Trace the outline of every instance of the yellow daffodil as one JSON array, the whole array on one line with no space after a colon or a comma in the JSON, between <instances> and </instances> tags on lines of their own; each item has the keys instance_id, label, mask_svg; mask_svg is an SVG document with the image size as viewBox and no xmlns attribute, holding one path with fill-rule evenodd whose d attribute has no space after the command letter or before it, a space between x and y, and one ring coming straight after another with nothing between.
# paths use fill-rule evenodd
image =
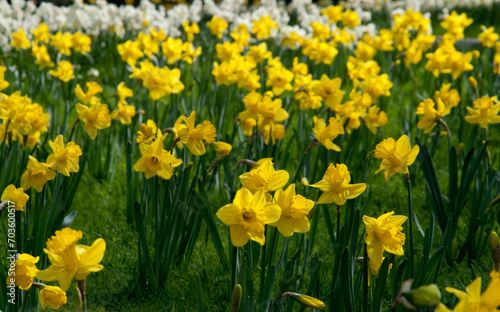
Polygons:
<instances>
[{"instance_id":1,"label":"yellow daffodil","mask_svg":"<svg viewBox=\"0 0 500 312\"><path fill-rule=\"evenodd\" d=\"M259 20L253 20L253 24L251 32L255 34L256 38L260 40L264 40L270 37L273 29L277 29L278 28L278 24L274 21L273 21L269 15L265 15L267 16L261 16Z\"/></svg>"},{"instance_id":2,"label":"yellow daffodil","mask_svg":"<svg viewBox=\"0 0 500 312\"><path fill-rule=\"evenodd\" d=\"M358 197L366 188L366 183L349 184L351 179L347 166L343 164L335 164L337 165L330 164L326 171L322 180L309 186L319 188L323 193L318 200L318 204L327 204L334 203L339 206L344 205L347 199L352 199Z\"/></svg>"},{"instance_id":3,"label":"yellow daffodil","mask_svg":"<svg viewBox=\"0 0 500 312\"><path fill-rule=\"evenodd\" d=\"M490 97L488 96L483 96L473 102L474 108L466 107L470 115L465 117L465 121L472 124L477 124L486 130L489 124L495 124L500 123L500 117L498 114L500 110L500 103L497 102L497 96Z\"/></svg>"},{"instance_id":4,"label":"yellow daffodil","mask_svg":"<svg viewBox=\"0 0 500 312\"><path fill-rule=\"evenodd\" d=\"M276 96L280 96L285 90L293 90L291 83L295 75L290 71L283 67L275 68L277 67L272 67L267 70L268 75L268 79L265 86L271 86L273 92Z\"/></svg>"},{"instance_id":5,"label":"yellow daffodil","mask_svg":"<svg viewBox=\"0 0 500 312\"><path fill-rule=\"evenodd\" d=\"M72 35L68 32L64 33L58 32L51 38L50 45L55 47L60 53L64 55L69 56L71 55L71 49L73 46L73 42Z\"/></svg>"},{"instance_id":6,"label":"yellow daffodil","mask_svg":"<svg viewBox=\"0 0 500 312\"><path fill-rule=\"evenodd\" d=\"M451 89L451 83L447 84L443 84L440 89L440 90L435 91L434 96L434 101L438 102L438 98L442 100L443 103L447 106L454 107L458 106L458 105L460 101L461 100L460 95L457 90L453 89Z\"/></svg>"},{"instance_id":7,"label":"yellow daffodil","mask_svg":"<svg viewBox=\"0 0 500 312\"><path fill-rule=\"evenodd\" d=\"M313 119L315 125L313 129L314 134L316 139L324 146L329 150L333 150L339 152L341 151L340 147L333 143L333 140L339 135L344 133L344 129L341 123L336 118L330 117L328 126L326 126L326 122L322 119L318 119L315 115Z\"/></svg>"},{"instance_id":8,"label":"yellow daffodil","mask_svg":"<svg viewBox=\"0 0 500 312\"><path fill-rule=\"evenodd\" d=\"M289 173L285 170L279 170L275 171L271 159L267 159L260 163L258 167L254 167L251 171L245 173L239 176L242 187L247 189L254 194L262 189L267 192L268 191L277 191L285 186L289 179Z\"/></svg>"},{"instance_id":9,"label":"yellow daffodil","mask_svg":"<svg viewBox=\"0 0 500 312\"><path fill-rule=\"evenodd\" d=\"M85 122L84 129L91 138L95 139L97 135L97 130L101 130L110 127L111 123L111 117L109 114L109 110L107 105L105 104L96 103L89 108L88 106L80 104L76 104L76 109L79 115L79 119Z\"/></svg>"},{"instance_id":10,"label":"yellow daffodil","mask_svg":"<svg viewBox=\"0 0 500 312\"><path fill-rule=\"evenodd\" d=\"M63 305L67 303L67 297L65 292L60 287L44 285L42 289L40 290L39 295L39 301L42 309L45 309L47 305L52 309L57 310Z\"/></svg>"},{"instance_id":11,"label":"yellow daffodil","mask_svg":"<svg viewBox=\"0 0 500 312\"><path fill-rule=\"evenodd\" d=\"M86 81L87 92L83 92L83 90L80 85L78 83L74 91L77 98L82 101L82 103L86 105L86 104L90 103L94 96L103 91L102 87L96 82L91 81L87 82Z\"/></svg>"},{"instance_id":12,"label":"yellow daffodil","mask_svg":"<svg viewBox=\"0 0 500 312\"><path fill-rule=\"evenodd\" d=\"M65 148L62 134L58 135L55 142L49 140L49 144L52 149L53 153L49 155L47 159L47 163L51 169L57 170L60 173L66 176L70 176L70 172L79 172L79 158L82 154L80 147L73 142L69 142Z\"/></svg>"},{"instance_id":13,"label":"yellow daffodil","mask_svg":"<svg viewBox=\"0 0 500 312\"><path fill-rule=\"evenodd\" d=\"M73 45L72 47L75 52L85 54L83 53L87 53L91 51L91 47L90 46L92 42L91 38L89 36L82 34L78 31L72 35L72 39Z\"/></svg>"},{"instance_id":14,"label":"yellow daffodil","mask_svg":"<svg viewBox=\"0 0 500 312\"><path fill-rule=\"evenodd\" d=\"M151 30L151 34L150 34L153 40L153 41L160 42L165 41L167 37L163 29L160 29L158 32L155 27L152 27Z\"/></svg>"},{"instance_id":15,"label":"yellow daffodil","mask_svg":"<svg viewBox=\"0 0 500 312\"><path fill-rule=\"evenodd\" d=\"M117 87L117 95L119 99L119 101L125 101L126 99L126 98L134 96L133 95L133 91L129 88L125 86L125 82L121 82Z\"/></svg>"},{"instance_id":16,"label":"yellow daffodil","mask_svg":"<svg viewBox=\"0 0 500 312\"><path fill-rule=\"evenodd\" d=\"M366 228L366 235L365 242L367 245L367 252L369 257L375 264L382 263L384 250L397 255L404 255L403 247L405 240L405 234L401 232L403 229L402 225L407 219L407 217L398 215L394 216L394 212L389 212L382 215L376 219L365 215L363 218Z\"/></svg>"},{"instance_id":17,"label":"yellow daffodil","mask_svg":"<svg viewBox=\"0 0 500 312\"><path fill-rule=\"evenodd\" d=\"M119 44L117 46L118 52L120 55L122 59L122 61L126 62L131 66L135 66L138 60L144 56L144 54L139 47L139 44L136 42L132 42L131 40L127 40L125 43Z\"/></svg>"},{"instance_id":18,"label":"yellow daffodil","mask_svg":"<svg viewBox=\"0 0 500 312\"><path fill-rule=\"evenodd\" d=\"M379 107L375 105L372 105L368 110L362 117L363 121L364 121L366 126L373 134L377 134L377 128L383 126L387 124L388 120L387 116L385 112L381 111Z\"/></svg>"},{"instance_id":19,"label":"yellow daffodil","mask_svg":"<svg viewBox=\"0 0 500 312\"><path fill-rule=\"evenodd\" d=\"M332 5L327 8L322 9L321 14L329 18L330 24L334 24L342 20L342 15L343 7L339 5L337 6Z\"/></svg>"},{"instance_id":20,"label":"yellow daffodil","mask_svg":"<svg viewBox=\"0 0 500 312\"><path fill-rule=\"evenodd\" d=\"M262 246L265 242L265 237L264 232L266 224L274 223L279 220L281 214L281 210L279 206L273 203L266 201L266 192L262 189L253 194L247 188L241 188L236 194L232 204L228 204L220 208L215 215L225 224L230 226L230 236L232 244L237 247L244 246L250 239L257 242Z\"/></svg>"},{"instance_id":21,"label":"yellow daffodil","mask_svg":"<svg viewBox=\"0 0 500 312\"><path fill-rule=\"evenodd\" d=\"M157 100L172 93L176 94L184 90L184 86L180 79L181 72L178 68L170 69L167 67L159 68L154 66L147 70L142 78L143 82L143 86L149 89L149 94L153 100Z\"/></svg>"},{"instance_id":22,"label":"yellow daffodil","mask_svg":"<svg viewBox=\"0 0 500 312\"><path fill-rule=\"evenodd\" d=\"M188 147L188 148L194 155L199 156L205 154L206 150L205 146L202 140L209 144L215 141L216 134L216 130L210 121L205 121L201 124L195 126L195 121L196 113L194 110L189 117L183 117L186 127L180 131L180 139L182 143Z\"/></svg>"},{"instance_id":23,"label":"yellow daffodil","mask_svg":"<svg viewBox=\"0 0 500 312\"><path fill-rule=\"evenodd\" d=\"M131 105L129 105L125 102L119 102L116 109L111 113L111 118L114 119L119 120L122 124L127 125L131 124L132 120L132 119L136 114L136 110L135 106Z\"/></svg>"},{"instance_id":24,"label":"yellow daffodil","mask_svg":"<svg viewBox=\"0 0 500 312\"><path fill-rule=\"evenodd\" d=\"M16 188L13 184L9 184L2 194L1 199L0 197L0 202L8 201L12 202L7 204L12 205L12 204L16 205L14 207L16 211L24 211L24 207L28 201L29 197L28 195L24 193L24 189L22 187L16 189Z\"/></svg>"},{"instance_id":25,"label":"yellow daffodil","mask_svg":"<svg viewBox=\"0 0 500 312\"><path fill-rule=\"evenodd\" d=\"M29 290L31 287L35 276L39 270L37 269L35 264L39 261L39 257L34 257L28 254L20 254L15 262L15 275L7 277L7 285L11 284L11 279L13 279L16 286L23 290Z\"/></svg>"},{"instance_id":26,"label":"yellow daffodil","mask_svg":"<svg viewBox=\"0 0 500 312\"><path fill-rule=\"evenodd\" d=\"M10 42L10 46L16 49L16 50L25 49L29 49L31 46L31 44L27 37L23 27L16 32L12 33L11 36L12 40Z\"/></svg>"},{"instance_id":27,"label":"yellow daffodil","mask_svg":"<svg viewBox=\"0 0 500 312\"><path fill-rule=\"evenodd\" d=\"M50 29L48 25L44 23L40 23L39 25L38 23L38 28L33 29L31 32L33 35L35 44L44 43L49 43L50 39L51 39L51 35L49 32Z\"/></svg>"},{"instance_id":28,"label":"yellow daffodil","mask_svg":"<svg viewBox=\"0 0 500 312\"><path fill-rule=\"evenodd\" d=\"M200 33L200 29L198 24L197 23L193 23L190 25L189 26L189 21L186 20L182 25L187 37L188 41L193 41L194 39L194 35Z\"/></svg>"},{"instance_id":29,"label":"yellow daffodil","mask_svg":"<svg viewBox=\"0 0 500 312\"><path fill-rule=\"evenodd\" d=\"M388 79L388 74L383 74L376 76L371 76L361 83L360 86L362 90L370 95L374 104L380 96L390 96L390 90L394 84Z\"/></svg>"},{"instance_id":30,"label":"yellow daffodil","mask_svg":"<svg viewBox=\"0 0 500 312\"><path fill-rule=\"evenodd\" d=\"M448 115L452 107L446 107L439 97L436 104L432 99L427 99L419 104L416 111L417 115L424 115L419 121L417 125L418 129L423 129L425 133L430 133L440 119L446 115Z\"/></svg>"},{"instance_id":31,"label":"yellow daffodil","mask_svg":"<svg viewBox=\"0 0 500 312\"><path fill-rule=\"evenodd\" d=\"M49 70L49 74L58 79L64 82L67 82L75 78L74 73L73 67L71 63L67 61L60 61L56 70Z\"/></svg>"},{"instance_id":32,"label":"yellow daffodil","mask_svg":"<svg viewBox=\"0 0 500 312\"><path fill-rule=\"evenodd\" d=\"M408 174L408 168L415 160L419 152L419 147L416 145L412 148L410 144L408 136L404 135L396 141L392 138L384 139L381 143L377 144L374 156L379 159L383 159L379 169L375 173L377 174L384 170L385 180L387 182L391 176L397 173Z\"/></svg>"},{"instance_id":33,"label":"yellow daffodil","mask_svg":"<svg viewBox=\"0 0 500 312\"><path fill-rule=\"evenodd\" d=\"M494 47L499 38L499 34L494 33L494 27L492 27L486 28L483 24L482 28L483 32L478 35L478 39L480 40L482 45L485 47L491 48Z\"/></svg>"},{"instance_id":34,"label":"yellow daffodil","mask_svg":"<svg viewBox=\"0 0 500 312\"><path fill-rule=\"evenodd\" d=\"M210 144L212 148L213 148L217 155L217 160L220 160L226 156L231 152L232 148L231 144L230 144L223 142L213 142Z\"/></svg>"},{"instance_id":35,"label":"yellow daffodil","mask_svg":"<svg viewBox=\"0 0 500 312\"><path fill-rule=\"evenodd\" d=\"M56 173L50 169L48 164L44 163L39 163L38 160L30 155L28 164L27 169L21 178L21 185L24 190L28 190L32 186L38 191L36 192L41 192L43 188L47 181L55 179Z\"/></svg>"},{"instance_id":36,"label":"yellow daffodil","mask_svg":"<svg viewBox=\"0 0 500 312\"><path fill-rule=\"evenodd\" d=\"M348 28L353 28L361 24L361 21L357 13L351 10L346 10L346 11L342 13L342 20L341 20L344 26Z\"/></svg>"},{"instance_id":37,"label":"yellow daffodil","mask_svg":"<svg viewBox=\"0 0 500 312\"><path fill-rule=\"evenodd\" d=\"M481 277L478 277L467 287L465 292L454 288L448 287L445 288L447 292L454 294L459 300L459 301L452 311L457 312L464 312L473 311L490 312L497 311L497 309L500 305L500 296L497 295L500 293L500 272L493 271L490 273L491 281L482 295L481 294ZM450 311L448 308L441 303L435 310L439 312Z\"/></svg>"},{"instance_id":38,"label":"yellow daffodil","mask_svg":"<svg viewBox=\"0 0 500 312\"><path fill-rule=\"evenodd\" d=\"M0 92L5 89L9 86L9 82L5 80L5 72L7 71L7 67L0 65Z\"/></svg>"},{"instance_id":39,"label":"yellow daffodil","mask_svg":"<svg viewBox=\"0 0 500 312\"><path fill-rule=\"evenodd\" d=\"M46 270L40 271L36 274L36 278L45 281L58 281L60 286L63 291L68 290L73 279L82 280L86 278L90 273L100 271L104 268L100 263L104 255L106 244L102 238L95 240L92 246L76 245L77 241L82 238L82 232L71 229L67 227L55 232L56 233L47 240L47 246L44 250L52 265Z\"/></svg>"},{"instance_id":40,"label":"yellow daffodil","mask_svg":"<svg viewBox=\"0 0 500 312\"><path fill-rule=\"evenodd\" d=\"M179 166L182 164L182 160L175 158L175 155L163 149L163 143L164 139L160 131L158 131L157 138L152 144L140 143L141 158L134 164L134 170L140 172L144 172L146 179L148 179L156 175L168 181L172 177L174 168Z\"/></svg>"},{"instance_id":41,"label":"yellow daffodil","mask_svg":"<svg viewBox=\"0 0 500 312\"><path fill-rule=\"evenodd\" d=\"M157 132L157 128L156 124L153 120L149 119L146 123L142 123L139 127L139 131L137 132L138 136L136 140L137 143L143 143L150 144L155 140L155 136Z\"/></svg>"},{"instance_id":42,"label":"yellow daffodil","mask_svg":"<svg viewBox=\"0 0 500 312\"><path fill-rule=\"evenodd\" d=\"M36 60L35 64L39 65L42 68L51 68L55 66L55 65L52 61L45 45L38 46L34 45L33 44L32 52L32 56L34 56Z\"/></svg>"},{"instance_id":43,"label":"yellow daffodil","mask_svg":"<svg viewBox=\"0 0 500 312\"><path fill-rule=\"evenodd\" d=\"M211 34L219 38L222 38L222 35L224 32L228 27L228 23L223 19L216 16L212 16L214 17L206 24L210 30Z\"/></svg>"},{"instance_id":44,"label":"yellow daffodil","mask_svg":"<svg viewBox=\"0 0 500 312\"><path fill-rule=\"evenodd\" d=\"M279 220L271 225L276 227L283 236L288 237L296 233L305 233L309 231L310 225L307 215L314 206L314 202L295 192L295 184L291 184L285 191L279 189L274 195L273 202L277 204L281 209L281 215Z\"/></svg>"},{"instance_id":45,"label":"yellow daffodil","mask_svg":"<svg viewBox=\"0 0 500 312\"><path fill-rule=\"evenodd\" d=\"M337 105L341 102L345 92L340 89L341 85L341 79L339 78L329 79L327 75L322 75L321 79L318 84L317 83L313 89L313 91L321 96L326 105L331 109L329 110L334 110Z\"/></svg>"}]
</instances>

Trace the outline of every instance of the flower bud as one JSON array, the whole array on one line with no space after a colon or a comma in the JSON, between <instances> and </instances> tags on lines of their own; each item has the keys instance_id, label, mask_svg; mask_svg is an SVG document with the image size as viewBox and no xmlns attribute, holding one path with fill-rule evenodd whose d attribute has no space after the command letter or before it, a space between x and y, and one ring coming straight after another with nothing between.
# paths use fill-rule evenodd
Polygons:
<instances>
[{"instance_id":1,"label":"flower bud","mask_svg":"<svg viewBox=\"0 0 500 312\"><path fill-rule=\"evenodd\" d=\"M224 142L214 142L210 144L214 150L218 155L217 156L217 161L219 161L221 160L231 152L232 148L233 147L229 144Z\"/></svg>"},{"instance_id":2,"label":"flower bud","mask_svg":"<svg viewBox=\"0 0 500 312\"><path fill-rule=\"evenodd\" d=\"M473 90L476 90L478 85L477 81L474 77L470 76L469 78L468 76L468 81Z\"/></svg>"},{"instance_id":3,"label":"flower bud","mask_svg":"<svg viewBox=\"0 0 500 312\"><path fill-rule=\"evenodd\" d=\"M441 302L441 294L439 289L436 284L432 284L428 285L424 285L403 294L414 306L421 307L433 307Z\"/></svg>"},{"instance_id":4,"label":"flower bud","mask_svg":"<svg viewBox=\"0 0 500 312\"><path fill-rule=\"evenodd\" d=\"M490 243L492 250L495 250L498 245L499 247L500 243L500 240L498 234L496 232L492 231L490 234Z\"/></svg>"},{"instance_id":5,"label":"flower bud","mask_svg":"<svg viewBox=\"0 0 500 312\"><path fill-rule=\"evenodd\" d=\"M472 55L474 59L478 59L480 56L480 52L478 50L474 50L473 52L472 50Z\"/></svg>"},{"instance_id":6,"label":"flower bud","mask_svg":"<svg viewBox=\"0 0 500 312\"><path fill-rule=\"evenodd\" d=\"M498 246L497 246L493 252L493 262L494 270L496 271L500 271L500 245Z\"/></svg>"},{"instance_id":7,"label":"flower bud","mask_svg":"<svg viewBox=\"0 0 500 312\"><path fill-rule=\"evenodd\" d=\"M194 162L191 162L187 163L184 169L184 171L188 171L189 170L194 166Z\"/></svg>"},{"instance_id":8,"label":"flower bud","mask_svg":"<svg viewBox=\"0 0 500 312\"><path fill-rule=\"evenodd\" d=\"M242 288L240 284L237 284L234 288L232 293L231 302L231 312L235 312L239 311L240 304L242 292Z\"/></svg>"},{"instance_id":9,"label":"flower bud","mask_svg":"<svg viewBox=\"0 0 500 312\"><path fill-rule=\"evenodd\" d=\"M305 306L308 307L315 309L323 309L326 305L321 301L315 298L305 295L297 293L291 292L287 292L283 294L283 297L288 297Z\"/></svg>"},{"instance_id":10,"label":"flower bud","mask_svg":"<svg viewBox=\"0 0 500 312\"><path fill-rule=\"evenodd\" d=\"M43 310L47 306L45 305L49 305L53 309L58 309L67 302L67 298L66 294L60 287L56 286L52 286L42 285L39 294L39 301Z\"/></svg>"},{"instance_id":11,"label":"flower bud","mask_svg":"<svg viewBox=\"0 0 500 312\"><path fill-rule=\"evenodd\" d=\"M304 176L301 180L301 182L302 186L306 187L309 186L309 183L307 178L305 177Z\"/></svg>"}]
</instances>

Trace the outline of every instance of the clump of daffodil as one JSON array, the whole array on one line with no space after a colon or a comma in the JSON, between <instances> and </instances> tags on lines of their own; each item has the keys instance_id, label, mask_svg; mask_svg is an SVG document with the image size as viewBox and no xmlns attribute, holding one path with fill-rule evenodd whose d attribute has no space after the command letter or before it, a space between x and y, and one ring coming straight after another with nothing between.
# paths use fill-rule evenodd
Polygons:
<instances>
[{"instance_id":1,"label":"clump of daffodil","mask_svg":"<svg viewBox=\"0 0 500 312\"><path fill-rule=\"evenodd\" d=\"M54 154L50 154L47 159L47 163L51 169L53 169L66 176L70 176L70 172L79 172L79 158L82 154L80 147L73 142L69 142L65 147L62 135L58 135L55 142L49 140L49 144Z\"/></svg>"},{"instance_id":2,"label":"clump of daffodil","mask_svg":"<svg viewBox=\"0 0 500 312\"><path fill-rule=\"evenodd\" d=\"M349 184L351 179L347 166L343 164L330 164L325 173L322 180L309 186L319 188L323 193L318 200L318 204L327 204L334 203L340 206L344 205L347 199L352 199L358 197L366 188L366 183Z\"/></svg>"},{"instance_id":3,"label":"clump of daffodil","mask_svg":"<svg viewBox=\"0 0 500 312\"><path fill-rule=\"evenodd\" d=\"M56 70L49 70L49 74L58 79L64 82L67 82L75 78L74 73L73 67L71 63L67 61L60 61Z\"/></svg>"},{"instance_id":4,"label":"clump of daffodil","mask_svg":"<svg viewBox=\"0 0 500 312\"><path fill-rule=\"evenodd\" d=\"M483 96L473 102L474 108L466 107L470 115L465 117L465 121L472 124L477 124L484 129L488 129L487 128L489 124L495 124L500 123L500 117L498 114L500 110L500 103L497 102L497 96L490 97L488 96Z\"/></svg>"},{"instance_id":5,"label":"clump of daffodil","mask_svg":"<svg viewBox=\"0 0 500 312\"><path fill-rule=\"evenodd\" d=\"M244 246L250 239L257 242L261 245L265 245L265 225L278 221L281 214L281 210L279 206L266 200L266 191L261 189L253 194L250 190L243 188L238 190L232 203L224 206L219 209L216 214L219 219L225 224L230 226L230 236L232 244L237 247Z\"/></svg>"},{"instance_id":6,"label":"clump of daffodil","mask_svg":"<svg viewBox=\"0 0 500 312\"><path fill-rule=\"evenodd\" d=\"M445 305L441 303L436 307L435 311L440 312L446 312L450 311L457 312L480 311L490 312L497 311L497 309L500 305L500 296L498 295L500 292L500 272L492 271L490 274L491 280L485 291L481 295L481 277L478 277L467 287L465 292L454 288L448 287L445 288L447 292L454 294L459 300L453 310L448 309Z\"/></svg>"},{"instance_id":7,"label":"clump of daffodil","mask_svg":"<svg viewBox=\"0 0 500 312\"><path fill-rule=\"evenodd\" d=\"M38 192L42 191L44 186L49 180L53 180L57 174L52 170L50 169L48 164L38 162L38 160L30 155L29 158L27 169L21 178L21 185L24 190L27 190L33 186Z\"/></svg>"},{"instance_id":8,"label":"clump of daffodil","mask_svg":"<svg viewBox=\"0 0 500 312\"><path fill-rule=\"evenodd\" d=\"M138 78L142 80L143 86L149 90L150 97L155 101L170 94L176 94L184 90L184 85L180 80L181 73L178 68L170 69L168 67L158 68L148 61L145 62L140 62L140 69L135 69L133 74L129 76L132 78Z\"/></svg>"},{"instance_id":9,"label":"clump of daffodil","mask_svg":"<svg viewBox=\"0 0 500 312\"><path fill-rule=\"evenodd\" d=\"M242 187L247 189L254 194L260 190L269 191L276 191L283 188L289 180L289 173L285 170L275 170L273 166L272 160L268 158L269 159L264 159L256 163L256 166L250 171L243 174L239 176Z\"/></svg>"},{"instance_id":10,"label":"clump of daffodil","mask_svg":"<svg viewBox=\"0 0 500 312\"><path fill-rule=\"evenodd\" d=\"M89 107L80 103L76 104L76 109L78 113L79 117L85 124L84 129L91 138L95 139L97 135L97 130L105 129L110 127L111 123L111 117L109 113L109 107L105 104L101 104L99 100L96 97L97 101L93 105Z\"/></svg>"},{"instance_id":11,"label":"clump of daffodil","mask_svg":"<svg viewBox=\"0 0 500 312\"><path fill-rule=\"evenodd\" d=\"M281 215L279 220L271 225L276 227L283 236L288 237L296 233L305 233L309 231L310 225L307 215L314 206L314 202L295 192L295 184L291 184L286 190L278 190L274 195L273 202L277 204L281 209Z\"/></svg>"},{"instance_id":12,"label":"clump of daffodil","mask_svg":"<svg viewBox=\"0 0 500 312\"><path fill-rule=\"evenodd\" d=\"M36 268L36 264L39 260L39 257L34 257L28 254L19 254L15 262L15 275L7 277L7 285L10 285L12 281L22 290L29 290L33 284L33 280L36 274L39 270Z\"/></svg>"},{"instance_id":13,"label":"clump of daffodil","mask_svg":"<svg viewBox=\"0 0 500 312\"><path fill-rule=\"evenodd\" d=\"M106 244L102 238L95 240L92 246L77 245L77 241L82 238L82 232L67 228L55 232L47 241L47 246L44 250L52 265L47 269L36 273L36 278L45 281L58 281L62 290L65 291L69 288L73 279L80 280L84 280L90 273L99 271L104 268L100 263L104 255Z\"/></svg>"},{"instance_id":14,"label":"clump of daffodil","mask_svg":"<svg viewBox=\"0 0 500 312\"><path fill-rule=\"evenodd\" d=\"M246 135L252 135L253 127L258 126L259 133L263 134L265 144L268 144L269 138L272 137L274 145L274 139L282 139L285 134L284 126L278 123L289 118L289 114L282 108L282 99L272 99L274 96L273 92L269 91L262 95L256 92L247 93L243 101L246 107L246 111L239 113L240 123L242 129Z\"/></svg>"},{"instance_id":15,"label":"clump of daffodil","mask_svg":"<svg viewBox=\"0 0 500 312\"><path fill-rule=\"evenodd\" d=\"M39 301L42 309L45 309L47 305L52 309L57 310L63 305L67 303L67 296L65 292L61 288L57 286L39 285L40 290L39 295Z\"/></svg>"},{"instance_id":16,"label":"clump of daffodil","mask_svg":"<svg viewBox=\"0 0 500 312\"><path fill-rule=\"evenodd\" d=\"M316 139L324 146L329 150L333 150L339 152L341 151L340 147L333 143L333 140L339 135L344 134L344 129L341 123L336 118L330 117L328 126L326 126L326 122L322 119L318 119L315 115L313 119L315 125L313 129L314 134Z\"/></svg>"},{"instance_id":17,"label":"clump of daffodil","mask_svg":"<svg viewBox=\"0 0 500 312\"><path fill-rule=\"evenodd\" d=\"M196 156L200 156L206 153L206 148L203 139L208 145L215 141L216 134L216 130L210 121L205 120L203 123L195 126L195 121L196 113L194 110L189 117L183 116L183 120L185 124L185 127L182 127L178 134L181 142Z\"/></svg>"},{"instance_id":18,"label":"clump of daffodil","mask_svg":"<svg viewBox=\"0 0 500 312\"><path fill-rule=\"evenodd\" d=\"M0 199L0 206L1 208L2 204L7 205L12 205L12 202L15 206L14 207L16 211L24 211L24 207L29 199L29 195L25 194L23 188L16 188L15 185L11 184L7 186L7 187L2 194L1 198ZM9 203L3 203L5 202L11 202Z\"/></svg>"},{"instance_id":19,"label":"clump of daffodil","mask_svg":"<svg viewBox=\"0 0 500 312\"><path fill-rule=\"evenodd\" d=\"M163 145L164 138L159 130L156 139L152 144L140 143L141 158L134 164L134 170L140 172L144 172L146 179L148 179L156 175L168 181L172 177L174 168L179 166L182 164L182 160L176 158L174 154L164 150Z\"/></svg>"},{"instance_id":20,"label":"clump of daffodil","mask_svg":"<svg viewBox=\"0 0 500 312\"><path fill-rule=\"evenodd\" d=\"M366 235L365 242L367 246L367 252L370 262L374 264L375 273L379 271L378 270L383 261L383 254L384 250L397 255L404 255L403 247L405 240L405 234L401 232L403 229L402 224L407 220L407 216L394 216L394 212L390 212L382 215L376 219L365 215L363 218L366 228Z\"/></svg>"},{"instance_id":21,"label":"clump of daffodil","mask_svg":"<svg viewBox=\"0 0 500 312\"><path fill-rule=\"evenodd\" d=\"M380 167L375 173L377 174L384 170L385 180L387 182L391 176L397 173L407 174L409 173L408 168L415 160L420 150L418 146L411 147L408 136L403 135L396 141L392 138L384 139L381 143L377 144L374 156L379 159L382 159Z\"/></svg>"}]
</instances>

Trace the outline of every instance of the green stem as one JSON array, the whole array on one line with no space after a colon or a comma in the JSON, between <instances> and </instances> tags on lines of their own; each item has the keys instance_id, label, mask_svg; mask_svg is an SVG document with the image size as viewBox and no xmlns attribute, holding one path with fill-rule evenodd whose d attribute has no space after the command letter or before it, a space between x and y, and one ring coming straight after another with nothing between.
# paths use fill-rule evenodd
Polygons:
<instances>
[{"instance_id":1,"label":"green stem","mask_svg":"<svg viewBox=\"0 0 500 312\"><path fill-rule=\"evenodd\" d=\"M411 188L410 177L410 173L408 172L406 176L407 178L408 195L409 213L409 224L408 228L409 234L408 232L409 238L409 262L410 272L413 277L414 271L414 256L413 235L413 210L412 203Z\"/></svg>"},{"instance_id":2,"label":"green stem","mask_svg":"<svg viewBox=\"0 0 500 312\"><path fill-rule=\"evenodd\" d=\"M363 312L367 312L368 310L368 282L369 278L368 267L368 261L369 261L367 253L367 246L368 245L364 244L364 248L363 267Z\"/></svg>"},{"instance_id":3,"label":"green stem","mask_svg":"<svg viewBox=\"0 0 500 312\"><path fill-rule=\"evenodd\" d=\"M337 239L337 243L339 238L340 232L340 227L341 211L341 206L339 205L337 205L337 234L336 232Z\"/></svg>"},{"instance_id":4,"label":"green stem","mask_svg":"<svg viewBox=\"0 0 500 312\"><path fill-rule=\"evenodd\" d=\"M87 312L86 287L86 280L84 279L82 280L78 280L78 288L81 294L82 306L81 305L82 312Z\"/></svg>"}]
</instances>

